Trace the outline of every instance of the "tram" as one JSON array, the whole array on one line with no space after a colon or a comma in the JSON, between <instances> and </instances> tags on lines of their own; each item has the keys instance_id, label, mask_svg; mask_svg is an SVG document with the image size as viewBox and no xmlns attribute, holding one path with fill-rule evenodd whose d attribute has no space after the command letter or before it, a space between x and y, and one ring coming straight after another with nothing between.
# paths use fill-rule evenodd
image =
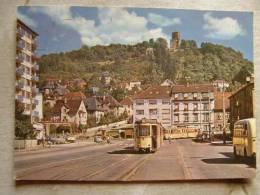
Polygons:
<instances>
[{"instance_id":1,"label":"tram","mask_svg":"<svg viewBox=\"0 0 260 195\"><path fill-rule=\"evenodd\" d=\"M137 150L141 152L154 152L158 150L161 146L163 141L163 135L164 130L161 124L156 121L158 120L154 119L142 119L135 122L135 130L134 134L135 142L135 150Z\"/></svg>"},{"instance_id":2,"label":"tram","mask_svg":"<svg viewBox=\"0 0 260 195\"><path fill-rule=\"evenodd\" d=\"M198 129L190 128L173 128L175 129L171 129L165 130L164 139L169 139L169 138L173 139L186 138L196 138L199 132L199 130Z\"/></svg>"}]
</instances>

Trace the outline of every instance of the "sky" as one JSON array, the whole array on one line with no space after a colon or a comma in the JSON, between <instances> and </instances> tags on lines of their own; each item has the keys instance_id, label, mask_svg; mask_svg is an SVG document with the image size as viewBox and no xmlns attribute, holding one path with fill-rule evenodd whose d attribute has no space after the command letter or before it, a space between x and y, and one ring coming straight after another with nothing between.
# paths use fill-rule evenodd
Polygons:
<instances>
[{"instance_id":1,"label":"sky","mask_svg":"<svg viewBox=\"0 0 260 195\"><path fill-rule=\"evenodd\" d=\"M210 11L203 11L172 9L143 8L93 7L41 6L26 7L22 6L17 8L17 17L39 34L38 43L37 54L40 55L70 51L81 48L84 45L92 46L99 45L108 45L112 43L133 44L154 38L155 39L159 37L165 38L170 43L171 33L179 30L181 39L190 40L195 40L199 47L202 42L209 42L230 47L243 53L244 57L253 62L253 14L250 12Z\"/></svg>"}]
</instances>

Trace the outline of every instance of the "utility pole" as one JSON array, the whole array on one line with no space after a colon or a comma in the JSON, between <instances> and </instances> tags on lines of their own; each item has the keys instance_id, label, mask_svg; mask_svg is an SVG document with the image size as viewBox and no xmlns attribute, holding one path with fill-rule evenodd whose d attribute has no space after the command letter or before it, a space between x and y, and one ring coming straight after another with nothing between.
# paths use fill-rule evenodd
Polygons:
<instances>
[{"instance_id":1,"label":"utility pole","mask_svg":"<svg viewBox=\"0 0 260 195\"><path fill-rule=\"evenodd\" d=\"M222 100L223 114L223 144L226 144L226 131L225 116L225 100L224 95L225 87L224 89L224 84L223 82L222 95Z\"/></svg>"}]
</instances>

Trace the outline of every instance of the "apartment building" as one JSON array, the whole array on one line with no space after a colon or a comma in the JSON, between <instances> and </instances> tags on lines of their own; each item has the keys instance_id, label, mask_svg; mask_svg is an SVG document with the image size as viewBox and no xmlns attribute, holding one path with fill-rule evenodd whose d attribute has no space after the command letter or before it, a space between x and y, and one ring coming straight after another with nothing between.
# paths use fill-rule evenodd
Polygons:
<instances>
[{"instance_id":1,"label":"apartment building","mask_svg":"<svg viewBox=\"0 0 260 195\"><path fill-rule=\"evenodd\" d=\"M40 115L39 111L35 112L33 111L40 102L36 99L36 95L39 93L39 89L37 87L37 83L39 80L37 73L39 69L39 66L36 62L36 56L35 52L37 47L36 40L38 34L20 20L17 20L17 45L16 49L17 53L16 58L16 93L15 98L24 105L25 110L23 114L31 116L32 122L39 119Z\"/></svg>"},{"instance_id":2,"label":"apartment building","mask_svg":"<svg viewBox=\"0 0 260 195\"><path fill-rule=\"evenodd\" d=\"M135 95L133 99L133 122L140 119L144 118L149 119L156 119L161 122L161 124L166 128L172 127L171 126L171 94L171 87L167 86L152 86L141 92Z\"/></svg>"},{"instance_id":3,"label":"apartment building","mask_svg":"<svg viewBox=\"0 0 260 195\"><path fill-rule=\"evenodd\" d=\"M172 97L171 101L172 119L172 126L177 127L182 127L195 128L200 129L206 131L210 131L214 126L214 88L212 84L196 84L192 85L172 85Z\"/></svg>"}]
</instances>

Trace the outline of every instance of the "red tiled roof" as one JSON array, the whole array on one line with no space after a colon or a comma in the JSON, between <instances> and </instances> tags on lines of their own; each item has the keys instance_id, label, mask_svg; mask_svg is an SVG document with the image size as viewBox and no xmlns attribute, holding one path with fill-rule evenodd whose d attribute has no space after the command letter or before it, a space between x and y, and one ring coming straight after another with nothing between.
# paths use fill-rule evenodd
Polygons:
<instances>
[{"instance_id":1,"label":"red tiled roof","mask_svg":"<svg viewBox=\"0 0 260 195\"><path fill-rule=\"evenodd\" d=\"M167 86L162 86L158 85L156 86L152 86L143 91L141 91L141 92L134 95L134 99L157 99L166 98L170 98L171 94L171 87Z\"/></svg>"},{"instance_id":2,"label":"red tiled roof","mask_svg":"<svg viewBox=\"0 0 260 195\"><path fill-rule=\"evenodd\" d=\"M69 109L68 115L69 114L71 116L75 115L78 111L81 104L82 100L78 100L80 99L76 100L67 100L66 103L62 100L58 100L55 105L53 109L54 111L54 115L60 115L61 111L61 109L64 105L67 109Z\"/></svg>"},{"instance_id":3,"label":"red tiled roof","mask_svg":"<svg viewBox=\"0 0 260 195\"><path fill-rule=\"evenodd\" d=\"M121 105L117 100L110 95L106 95L104 96L96 96L97 100L103 105L105 105L111 108L118 107L122 106Z\"/></svg>"},{"instance_id":4,"label":"red tiled roof","mask_svg":"<svg viewBox=\"0 0 260 195\"><path fill-rule=\"evenodd\" d=\"M183 92L183 93L187 92L185 93L198 92L209 92L209 91L213 92L214 90L214 86L211 84L191 84L189 85L173 85L172 88L172 92L174 93L178 93Z\"/></svg>"},{"instance_id":5,"label":"red tiled roof","mask_svg":"<svg viewBox=\"0 0 260 195\"><path fill-rule=\"evenodd\" d=\"M86 96L81 92L69 92L71 93L67 93L64 97L65 98L68 100L85 100L86 98Z\"/></svg>"},{"instance_id":6,"label":"red tiled roof","mask_svg":"<svg viewBox=\"0 0 260 195\"><path fill-rule=\"evenodd\" d=\"M127 105L128 106L133 104L133 102L131 98L129 97L127 97L121 101L120 104L123 105Z\"/></svg>"},{"instance_id":7,"label":"red tiled roof","mask_svg":"<svg viewBox=\"0 0 260 195\"><path fill-rule=\"evenodd\" d=\"M222 110L223 108L223 97L222 92L216 91L214 92L215 104L214 109L217 110ZM231 92L224 92L225 108L228 109L229 109L230 105L229 96L230 98Z\"/></svg>"}]
</instances>

